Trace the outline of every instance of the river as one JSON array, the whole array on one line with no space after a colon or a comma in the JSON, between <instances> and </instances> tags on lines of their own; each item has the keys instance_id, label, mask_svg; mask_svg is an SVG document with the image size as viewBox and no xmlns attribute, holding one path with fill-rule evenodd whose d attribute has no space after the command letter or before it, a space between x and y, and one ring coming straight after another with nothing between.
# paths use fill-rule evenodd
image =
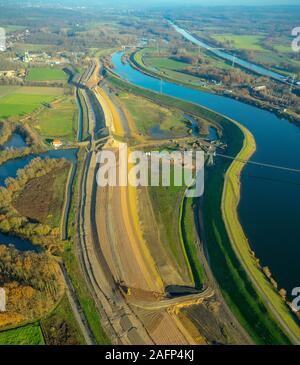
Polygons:
<instances>
[{"instance_id":1,"label":"river","mask_svg":"<svg viewBox=\"0 0 300 365\"><path fill-rule=\"evenodd\" d=\"M280 285L290 292L292 288L300 286L300 192L300 177L299 173L260 167L248 164L244 168L241 178L241 200L238 208L241 223L252 247L262 264L270 267L274 277ZM253 161L300 169L300 128L286 119L280 118L271 112L225 97L207 93L169 82L163 82L162 92L167 95L175 97L202 105L236 120L249 129L254 136L258 148L252 157ZM127 63L123 64L121 60L122 52L117 52L112 57L112 62L114 66L114 72L124 79L138 86L158 92L160 91L160 80L144 74L133 68Z\"/></svg>"},{"instance_id":2,"label":"river","mask_svg":"<svg viewBox=\"0 0 300 365\"><path fill-rule=\"evenodd\" d=\"M236 56L217 49L212 46L201 40L196 38L185 30L179 27L175 24L169 20L169 23L173 26L175 30L179 33L185 38L195 44L207 50L220 58L230 62L230 63L234 63L240 66L257 74L269 77L275 79L279 81L286 81L286 76L280 74L267 69L263 67L247 61L240 58Z\"/></svg>"}]
</instances>

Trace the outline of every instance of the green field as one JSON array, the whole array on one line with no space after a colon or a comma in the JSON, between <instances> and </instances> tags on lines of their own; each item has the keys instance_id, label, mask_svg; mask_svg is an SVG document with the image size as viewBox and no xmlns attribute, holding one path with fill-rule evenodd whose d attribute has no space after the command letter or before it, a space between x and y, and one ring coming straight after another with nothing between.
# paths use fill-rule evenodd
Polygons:
<instances>
[{"instance_id":1,"label":"green field","mask_svg":"<svg viewBox=\"0 0 300 365\"><path fill-rule=\"evenodd\" d=\"M190 66L186 63L178 61L168 58L151 58L143 57L144 65L159 74L163 77L175 80L184 84L188 84L196 86L199 85L199 78L195 76L182 72L185 68Z\"/></svg>"},{"instance_id":2,"label":"green field","mask_svg":"<svg viewBox=\"0 0 300 365\"><path fill-rule=\"evenodd\" d=\"M38 114L37 118L34 120L33 125L43 138L52 138L67 139L71 141L75 141L76 137L78 125L78 112L76 104L73 97L65 97L51 104L50 107L45 108L42 112Z\"/></svg>"},{"instance_id":3,"label":"green field","mask_svg":"<svg viewBox=\"0 0 300 365\"><path fill-rule=\"evenodd\" d=\"M24 53L25 51L32 52L39 52L37 53L50 51L56 48L54 47L56 46L49 44L39 44L21 43L15 43L14 46L15 51Z\"/></svg>"},{"instance_id":4,"label":"green field","mask_svg":"<svg viewBox=\"0 0 300 365\"><path fill-rule=\"evenodd\" d=\"M0 118L8 118L14 116L23 116L27 114L31 113L44 103L49 103L55 99L55 95L50 94L46 94L46 90L43 90L44 94L23 93L19 91L20 89L13 89L9 93L1 97L0 98ZM2 88L2 94L4 91Z\"/></svg>"},{"instance_id":5,"label":"green field","mask_svg":"<svg viewBox=\"0 0 300 365\"><path fill-rule=\"evenodd\" d=\"M11 94L13 95L6 96L0 99L0 118L8 118L14 116L22 116L31 113L36 109L42 104L51 102L54 98L53 96L45 95L31 95L15 94Z\"/></svg>"},{"instance_id":6,"label":"green field","mask_svg":"<svg viewBox=\"0 0 300 365\"><path fill-rule=\"evenodd\" d=\"M183 115L181 112L162 107L144 98L124 93L120 94L118 99L124 109L128 111L134 123L135 130L146 136L151 136L151 128L156 127L162 131L162 137L166 131L169 135L178 135L187 134L187 129L183 122Z\"/></svg>"},{"instance_id":7,"label":"green field","mask_svg":"<svg viewBox=\"0 0 300 365\"><path fill-rule=\"evenodd\" d=\"M186 63L171 59L172 58L165 58L149 57L145 57L144 59L144 63L149 66L157 68L161 68L174 70L178 70L186 68L188 66Z\"/></svg>"},{"instance_id":8,"label":"green field","mask_svg":"<svg viewBox=\"0 0 300 365\"><path fill-rule=\"evenodd\" d=\"M280 44L275 44L274 47L276 50L277 51L281 53L291 53L293 52L290 44L287 41L286 45Z\"/></svg>"},{"instance_id":9,"label":"green field","mask_svg":"<svg viewBox=\"0 0 300 365\"><path fill-rule=\"evenodd\" d=\"M141 50L134 53L131 57L132 62L140 69L145 72L153 75L157 77L161 77L165 79L170 81L188 85L194 88L199 89L203 89L203 86L200 85L200 80L197 76L190 75L184 72L184 68L188 67L188 64L180 61L173 60L167 57L151 57L151 54L154 50L150 48L146 48ZM204 89L209 90L209 86ZM220 65L222 63L219 61Z\"/></svg>"},{"instance_id":10,"label":"green field","mask_svg":"<svg viewBox=\"0 0 300 365\"><path fill-rule=\"evenodd\" d=\"M264 49L260 44L259 42L265 37L261 35L240 35L228 34L224 34L222 35L218 34L212 36L214 39L221 43L230 42L232 43L233 48L250 50L257 51L264 51Z\"/></svg>"},{"instance_id":11,"label":"green field","mask_svg":"<svg viewBox=\"0 0 300 365\"><path fill-rule=\"evenodd\" d=\"M31 324L16 328L0 332L0 344L3 345L40 345L44 344L44 340L41 329L38 323L34 324Z\"/></svg>"},{"instance_id":12,"label":"green field","mask_svg":"<svg viewBox=\"0 0 300 365\"><path fill-rule=\"evenodd\" d=\"M31 68L33 69L29 69L28 75L26 79L29 81L63 81L67 80L67 76L63 71L62 69L56 68Z\"/></svg>"},{"instance_id":13,"label":"green field","mask_svg":"<svg viewBox=\"0 0 300 365\"><path fill-rule=\"evenodd\" d=\"M25 26L17 25L1 25L2 28L4 28L7 34L13 33L19 31L25 30L26 28Z\"/></svg>"}]
</instances>

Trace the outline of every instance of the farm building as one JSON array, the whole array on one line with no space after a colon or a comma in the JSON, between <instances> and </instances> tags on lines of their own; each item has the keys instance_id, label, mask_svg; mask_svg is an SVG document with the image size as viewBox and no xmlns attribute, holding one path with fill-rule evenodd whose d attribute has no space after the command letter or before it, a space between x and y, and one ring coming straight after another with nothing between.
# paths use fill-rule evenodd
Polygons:
<instances>
[{"instance_id":1,"label":"farm building","mask_svg":"<svg viewBox=\"0 0 300 365\"><path fill-rule=\"evenodd\" d=\"M60 147L64 144L63 143L61 140L57 139L56 139L52 141L52 144L55 149Z\"/></svg>"}]
</instances>

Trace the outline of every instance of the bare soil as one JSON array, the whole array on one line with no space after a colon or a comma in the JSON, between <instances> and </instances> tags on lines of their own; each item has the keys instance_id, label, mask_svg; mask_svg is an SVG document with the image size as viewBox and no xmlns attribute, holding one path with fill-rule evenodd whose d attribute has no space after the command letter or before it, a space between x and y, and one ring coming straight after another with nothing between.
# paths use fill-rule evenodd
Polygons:
<instances>
[{"instance_id":1,"label":"bare soil","mask_svg":"<svg viewBox=\"0 0 300 365\"><path fill-rule=\"evenodd\" d=\"M66 182L69 164L67 162L66 165L60 169L54 170L43 176L30 180L22 191L14 198L13 203L14 208L23 216L34 221L47 223L53 226L58 226L60 218L63 202L65 182Z\"/></svg>"}]
</instances>

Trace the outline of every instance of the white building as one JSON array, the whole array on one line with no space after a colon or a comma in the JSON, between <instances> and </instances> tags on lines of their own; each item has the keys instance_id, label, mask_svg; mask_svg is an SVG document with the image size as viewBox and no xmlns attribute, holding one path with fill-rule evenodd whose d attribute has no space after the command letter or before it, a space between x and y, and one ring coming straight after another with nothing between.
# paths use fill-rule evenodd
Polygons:
<instances>
[{"instance_id":1,"label":"white building","mask_svg":"<svg viewBox=\"0 0 300 365\"><path fill-rule=\"evenodd\" d=\"M2 52L6 50L6 34L5 29L0 27L0 51Z\"/></svg>"}]
</instances>

